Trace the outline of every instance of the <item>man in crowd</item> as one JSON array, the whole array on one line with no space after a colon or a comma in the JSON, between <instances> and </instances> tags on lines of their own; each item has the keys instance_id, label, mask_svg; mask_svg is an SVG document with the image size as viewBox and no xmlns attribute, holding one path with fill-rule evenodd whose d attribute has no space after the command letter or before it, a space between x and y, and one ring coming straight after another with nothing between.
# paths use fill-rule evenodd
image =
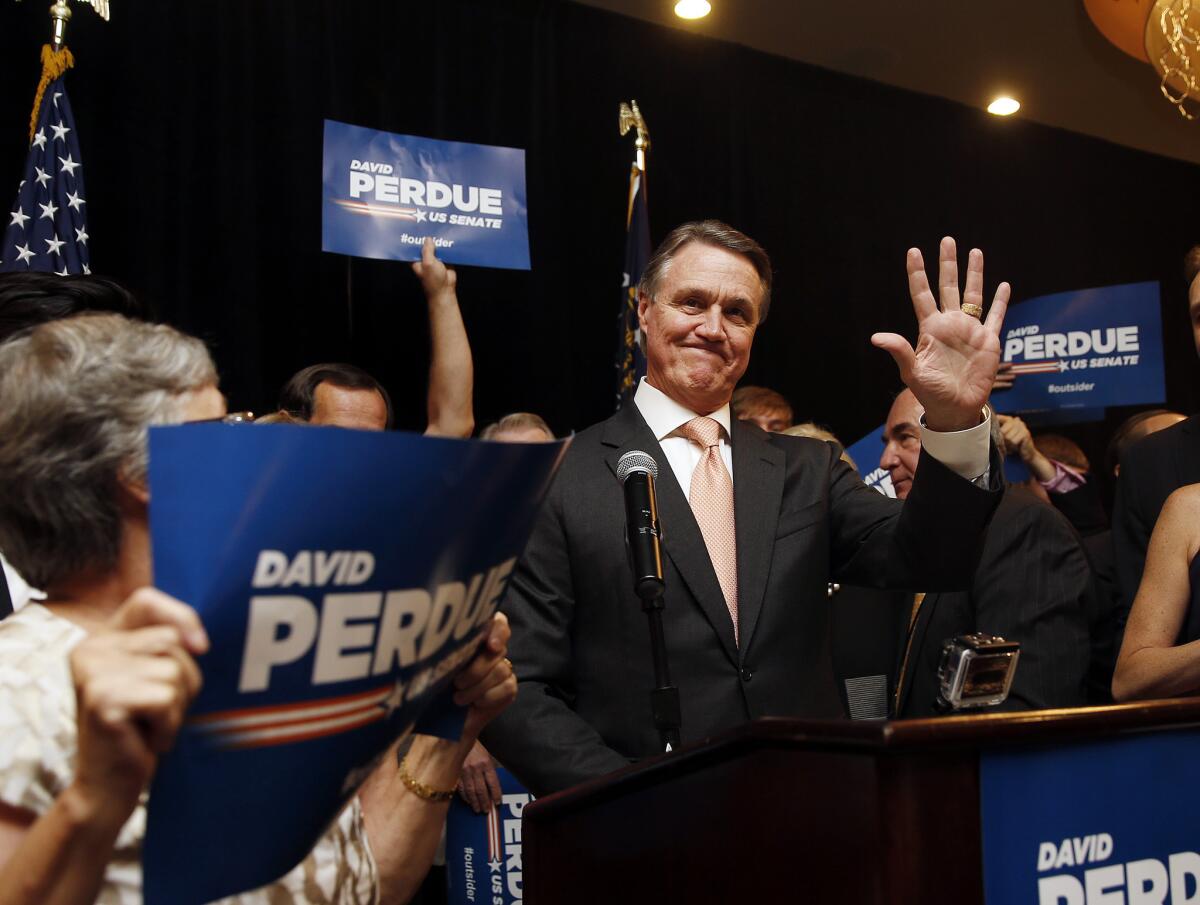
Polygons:
<instances>
[{"instance_id":1,"label":"man in crowd","mask_svg":"<svg viewBox=\"0 0 1200 905\"><path fill-rule=\"evenodd\" d=\"M534 413L524 412L515 412L504 416L494 423L486 426L480 433L480 439L504 442L545 442L555 440L554 434L544 419Z\"/></svg>"},{"instance_id":2,"label":"man in crowd","mask_svg":"<svg viewBox=\"0 0 1200 905\"><path fill-rule=\"evenodd\" d=\"M357 366L344 363L324 363L306 367L292 376L282 390L279 402L279 409L304 422L320 426L335 426L365 430L382 431L392 427L393 416L390 396L380 382Z\"/></svg>"},{"instance_id":3,"label":"man in crowd","mask_svg":"<svg viewBox=\"0 0 1200 905\"><path fill-rule=\"evenodd\" d=\"M1077 706L1083 704L1089 656L1087 617L1092 592L1090 568L1079 540L1063 516L1024 487L1008 486L989 527L978 567L969 590L916 594L897 695L896 717L932 716L938 713L938 667L944 642L959 635L980 632L1021 642L1021 651L1006 710ZM918 466L923 465L920 424L923 408L912 392L905 389L894 401L887 420L880 466L889 470L898 497L903 501L913 492Z\"/></svg>"},{"instance_id":4,"label":"man in crowd","mask_svg":"<svg viewBox=\"0 0 1200 905\"><path fill-rule=\"evenodd\" d=\"M1161 413L1160 417L1147 420L1136 428L1144 435L1143 441L1130 444L1120 459L1113 522L1113 533L1119 582L1122 597L1119 621L1123 627L1142 577L1149 538L1165 499L1178 487L1200 482L1200 416L1193 416L1168 426L1177 417L1172 413ZM1196 350L1200 355L1200 245L1191 248L1184 259L1185 278L1189 286L1188 309Z\"/></svg>"},{"instance_id":5,"label":"man in crowd","mask_svg":"<svg viewBox=\"0 0 1200 905\"><path fill-rule=\"evenodd\" d=\"M436 258L432 239L426 238L422 251L422 260L412 265L426 295L431 335L431 361L427 399L428 419L425 435L469 438L474 428L473 403L473 365L471 352L456 293L457 274ZM350 364L326 363L304 368L289 380L281 393L279 409L313 425L328 425L367 430L384 430L392 428L393 414L391 400L382 384L362 369Z\"/></svg>"},{"instance_id":6,"label":"man in crowd","mask_svg":"<svg viewBox=\"0 0 1200 905\"><path fill-rule=\"evenodd\" d=\"M746 385L735 390L731 399L732 414L739 420L749 420L756 424L763 430L769 432L783 432L792 426L794 422L793 408L782 394L768 388Z\"/></svg>"},{"instance_id":7,"label":"man in crowd","mask_svg":"<svg viewBox=\"0 0 1200 905\"><path fill-rule=\"evenodd\" d=\"M876 333L872 342L890 352L926 409L926 454L909 503L903 505L866 488L829 443L768 433L730 416L730 397L747 365L755 333L768 314L772 273L767 255L754 240L716 220L681 225L666 238L644 270L637 309L649 368L631 404L609 420L575 435L502 604L514 626L510 654L522 686L510 717L483 738L489 750L536 794L544 794L602 774L664 749L651 715L652 663L647 625L633 592L625 544L625 508L614 470L622 454L647 450L659 464L657 488L665 584L664 632L672 677L680 690L684 744L762 715L839 716L842 712L828 651L829 581L837 579L877 586L950 589L969 586L984 528L1000 496L989 485L989 425L981 411L999 362L998 334L1010 290L1001 283L986 322L982 324L983 254L971 251L962 311L954 241L943 239L939 264L941 312L928 285L919 250L908 254L909 284L920 327L919 354L900 336Z\"/></svg>"}]
</instances>

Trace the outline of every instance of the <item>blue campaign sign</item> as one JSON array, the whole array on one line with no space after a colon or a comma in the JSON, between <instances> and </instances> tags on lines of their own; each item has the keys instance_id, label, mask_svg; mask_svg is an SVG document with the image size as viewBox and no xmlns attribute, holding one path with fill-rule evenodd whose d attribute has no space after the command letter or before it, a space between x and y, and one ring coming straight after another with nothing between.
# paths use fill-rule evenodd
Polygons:
<instances>
[{"instance_id":1,"label":"blue campaign sign","mask_svg":"<svg viewBox=\"0 0 1200 905\"><path fill-rule=\"evenodd\" d=\"M1159 288L1157 281L1067 292L1030 299L1010 308L1003 327L1002 360L1013 363L1014 386L993 395L993 404L1002 412L1034 413L1163 402L1165 394Z\"/></svg>"},{"instance_id":2,"label":"blue campaign sign","mask_svg":"<svg viewBox=\"0 0 1200 905\"><path fill-rule=\"evenodd\" d=\"M322 250L367 258L419 261L424 237L433 237L439 259L451 263L511 269L530 269L525 182L525 150L407 136L326 120L324 125Z\"/></svg>"},{"instance_id":3,"label":"blue campaign sign","mask_svg":"<svg viewBox=\"0 0 1200 905\"><path fill-rule=\"evenodd\" d=\"M149 905L192 905L261 886L287 873L302 859L353 795L379 754L424 713L436 711L445 727L446 698L439 694L478 647L566 444L501 444L290 425L202 424L150 430L151 532L156 586L196 607L212 640L212 651L198 660L205 679L174 748L159 766L149 799L143 866L145 900Z\"/></svg>"},{"instance_id":4,"label":"blue campaign sign","mask_svg":"<svg viewBox=\"0 0 1200 905\"><path fill-rule=\"evenodd\" d=\"M1194 766L1200 754L1200 732L1189 730L1121 738L1057 748L990 753L980 759L980 785L985 902L989 905L1036 903L1043 905L1107 905L1111 903L1200 902L1200 838L1197 834L1200 788L1194 780Z\"/></svg>"},{"instance_id":5,"label":"blue campaign sign","mask_svg":"<svg viewBox=\"0 0 1200 905\"><path fill-rule=\"evenodd\" d=\"M497 768L502 794L501 804L484 815L477 814L458 797L452 801L447 819L446 839L447 905L519 905L523 900L522 810L534 798L505 768Z\"/></svg>"}]
</instances>

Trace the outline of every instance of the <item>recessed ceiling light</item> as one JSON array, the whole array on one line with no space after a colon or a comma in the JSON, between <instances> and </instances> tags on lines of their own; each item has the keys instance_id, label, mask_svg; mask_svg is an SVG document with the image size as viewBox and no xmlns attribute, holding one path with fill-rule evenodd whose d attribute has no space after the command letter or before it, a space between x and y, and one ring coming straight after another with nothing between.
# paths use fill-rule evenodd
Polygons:
<instances>
[{"instance_id":1,"label":"recessed ceiling light","mask_svg":"<svg viewBox=\"0 0 1200 905\"><path fill-rule=\"evenodd\" d=\"M992 101L987 108L987 112L1000 116L1007 116L1013 114L1019 110L1021 105L1016 99L1006 96L999 96Z\"/></svg>"},{"instance_id":2,"label":"recessed ceiling light","mask_svg":"<svg viewBox=\"0 0 1200 905\"><path fill-rule=\"evenodd\" d=\"M681 18L688 19L698 19L708 15L711 10L711 4L706 0L678 0L674 8L675 14Z\"/></svg>"}]
</instances>

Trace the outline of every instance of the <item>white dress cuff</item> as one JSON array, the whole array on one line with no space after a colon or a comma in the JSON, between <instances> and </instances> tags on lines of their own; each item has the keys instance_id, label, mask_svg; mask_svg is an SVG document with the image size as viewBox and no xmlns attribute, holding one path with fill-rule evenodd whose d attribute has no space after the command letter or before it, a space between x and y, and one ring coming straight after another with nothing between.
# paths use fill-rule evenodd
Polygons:
<instances>
[{"instance_id":1,"label":"white dress cuff","mask_svg":"<svg viewBox=\"0 0 1200 905\"><path fill-rule=\"evenodd\" d=\"M990 452L991 415L985 410L980 424L965 430L953 432L939 432L928 428L922 415L920 425L923 450L960 476L971 481L977 481L989 472Z\"/></svg>"}]
</instances>

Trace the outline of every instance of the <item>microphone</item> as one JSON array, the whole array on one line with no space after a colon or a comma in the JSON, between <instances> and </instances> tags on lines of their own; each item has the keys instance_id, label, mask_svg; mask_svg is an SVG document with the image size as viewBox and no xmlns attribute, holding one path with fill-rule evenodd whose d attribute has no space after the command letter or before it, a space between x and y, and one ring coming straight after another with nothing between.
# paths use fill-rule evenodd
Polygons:
<instances>
[{"instance_id":1,"label":"microphone","mask_svg":"<svg viewBox=\"0 0 1200 905\"><path fill-rule=\"evenodd\" d=\"M635 450L623 454L618 461L616 473L623 486L626 516L626 535L634 581L634 591L644 603L662 595L664 586L659 524L654 484L658 469L655 459L643 451Z\"/></svg>"}]
</instances>

